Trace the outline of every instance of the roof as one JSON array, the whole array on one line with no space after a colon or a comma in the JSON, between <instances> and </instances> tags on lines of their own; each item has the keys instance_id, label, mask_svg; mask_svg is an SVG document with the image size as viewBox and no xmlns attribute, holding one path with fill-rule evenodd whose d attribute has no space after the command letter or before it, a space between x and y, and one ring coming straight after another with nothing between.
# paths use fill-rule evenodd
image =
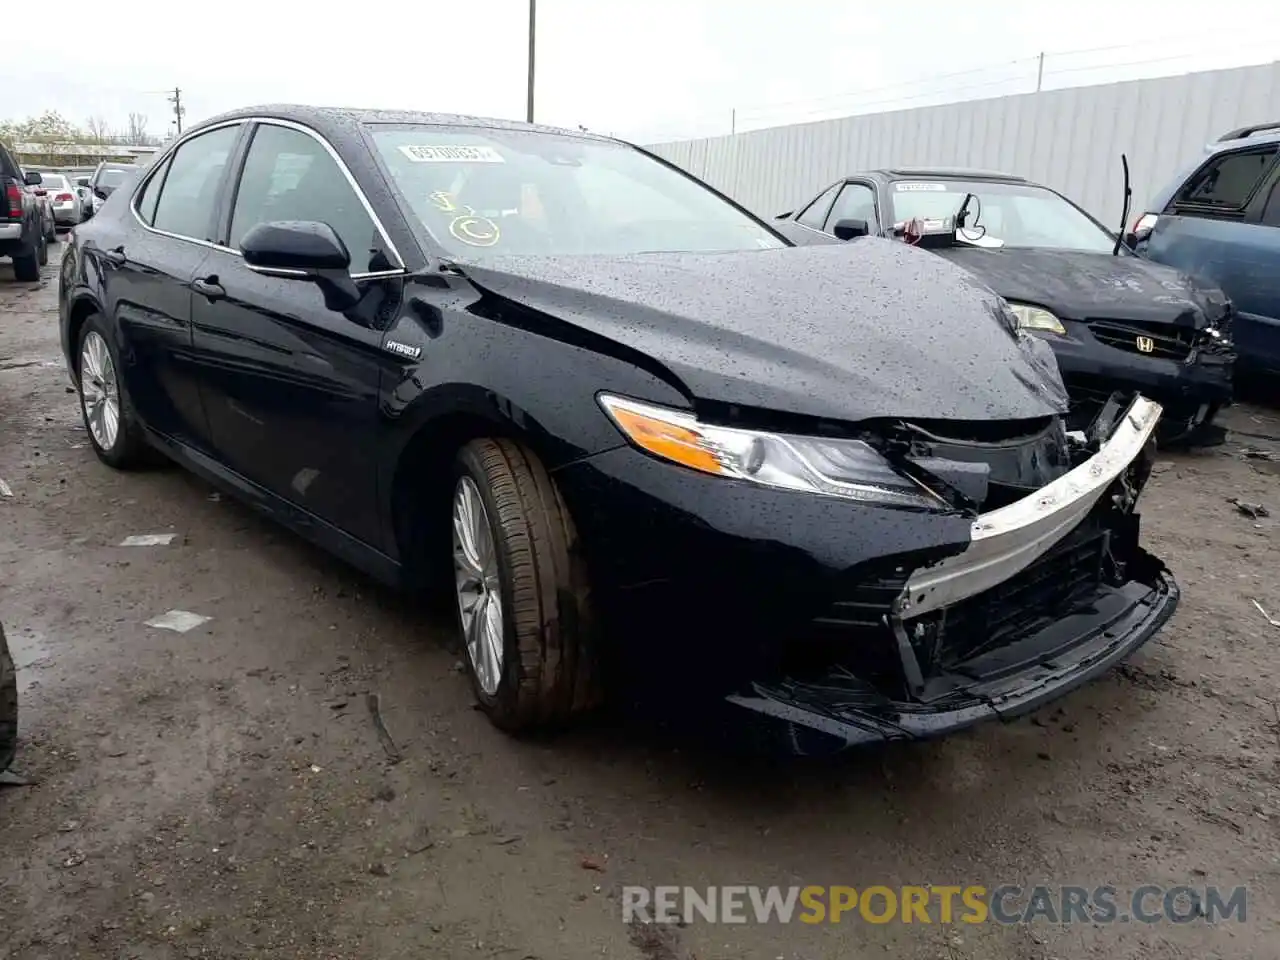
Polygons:
<instances>
[{"instance_id":1,"label":"roof","mask_svg":"<svg viewBox=\"0 0 1280 960\"><path fill-rule=\"evenodd\" d=\"M267 117L293 121L321 130L339 128L350 130L362 124L378 123L484 127L494 129L537 132L586 140L609 141L613 139L582 131L496 118L402 110L388 110L368 108L326 107L292 104L270 104L242 108L215 116L197 125L202 126L248 117Z\"/></svg>"},{"instance_id":2,"label":"roof","mask_svg":"<svg viewBox=\"0 0 1280 960\"><path fill-rule=\"evenodd\" d=\"M1275 123L1261 124L1232 131L1206 144L1206 154L1213 154L1255 145L1273 144L1280 142L1280 122Z\"/></svg>"},{"instance_id":3,"label":"roof","mask_svg":"<svg viewBox=\"0 0 1280 960\"><path fill-rule=\"evenodd\" d=\"M999 180L1014 182L1027 182L1026 178L1012 174L996 171L973 168L951 167L899 167L881 169L873 172L879 173L891 179L904 178L949 178Z\"/></svg>"}]
</instances>

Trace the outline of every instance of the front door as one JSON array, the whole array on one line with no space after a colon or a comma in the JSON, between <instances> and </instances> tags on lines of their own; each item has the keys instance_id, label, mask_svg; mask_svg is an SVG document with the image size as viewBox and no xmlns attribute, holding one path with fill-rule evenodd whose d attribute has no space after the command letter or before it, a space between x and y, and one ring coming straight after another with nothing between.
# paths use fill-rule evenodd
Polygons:
<instances>
[{"instance_id":1,"label":"front door","mask_svg":"<svg viewBox=\"0 0 1280 960\"><path fill-rule=\"evenodd\" d=\"M382 328L393 314L402 282L396 275L359 279L366 301L345 315L326 308L321 291L311 281L261 275L249 269L238 254L220 249L204 263L193 300L194 349L201 367L201 384L211 432L220 459L242 477L299 507L302 512L380 550L384 548L377 506L377 463L374 453L379 423L378 394L381 369L394 361L381 350ZM316 137L297 128L265 123L257 126L248 149L228 227L228 246L237 250L244 233L257 223L275 220L324 221L334 228L351 252L356 278L387 264L373 221L335 160Z\"/></svg>"}]
</instances>

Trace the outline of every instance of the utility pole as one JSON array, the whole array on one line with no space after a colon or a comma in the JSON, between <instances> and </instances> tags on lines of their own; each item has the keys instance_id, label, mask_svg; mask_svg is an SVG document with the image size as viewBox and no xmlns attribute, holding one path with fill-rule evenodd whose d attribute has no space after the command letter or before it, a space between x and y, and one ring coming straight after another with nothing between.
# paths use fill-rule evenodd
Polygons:
<instances>
[{"instance_id":1,"label":"utility pole","mask_svg":"<svg viewBox=\"0 0 1280 960\"><path fill-rule=\"evenodd\" d=\"M527 101L526 121L531 124L534 120L535 52L536 20L536 0L529 0L528 52Z\"/></svg>"},{"instance_id":2,"label":"utility pole","mask_svg":"<svg viewBox=\"0 0 1280 960\"><path fill-rule=\"evenodd\" d=\"M1037 93L1041 92L1043 80L1045 53L1041 52L1038 58L1038 69L1036 89Z\"/></svg>"},{"instance_id":3,"label":"utility pole","mask_svg":"<svg viewBox=\"0 0 1280 960\"><path fill-rule=\"evenodd\" d=\"M181 92L180 88L175 86L170 97L168 99L174 106L174 113L176 125L176 132L180 135L182 131L182 118L185 111L181 103Z\"/></svg>"}]
</instances>

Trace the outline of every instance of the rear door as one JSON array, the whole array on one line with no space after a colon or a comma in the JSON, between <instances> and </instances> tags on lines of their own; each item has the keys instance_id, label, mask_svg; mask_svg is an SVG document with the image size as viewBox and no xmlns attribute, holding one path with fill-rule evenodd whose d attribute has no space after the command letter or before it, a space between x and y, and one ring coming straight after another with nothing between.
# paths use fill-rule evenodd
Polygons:
<instances>
[{"instance_id":1,"label":"rear door","mask_svg":"<svg viewBox=\"0 0 1280 960\"><path fill-rule=\"evenodd\" d=\"M148 427L196 448L207 446L207 428L191 361L191 281L216 247L212 240L218 200L243 124L229 124L189 138L141 184L130 205L109 227L104 224L95 235L98 242L86 252L101 275L109 312L116 318L124 380L133 403Z\"/></svg>"},{"instance_id":2,"label":"rear door","mask_svg":"<svg viewBox=\"0 0 1280 960\"><path fill-rule=\"evenodd\" d=\"M1234 336L1241 369L1280 370L1280 195L1276 190L1280 144L1271 143L1220 153L1207 160L1180 188L1158 218L1141 251L1151 259L1214 282L1226 292L1238 310Z\"/></svg>"}]
</instances>

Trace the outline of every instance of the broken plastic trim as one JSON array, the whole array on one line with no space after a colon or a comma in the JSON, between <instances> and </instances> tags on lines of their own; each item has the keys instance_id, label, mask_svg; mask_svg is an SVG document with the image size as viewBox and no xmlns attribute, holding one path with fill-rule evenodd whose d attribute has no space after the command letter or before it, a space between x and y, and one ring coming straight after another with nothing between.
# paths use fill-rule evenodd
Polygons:
<instances>
[{"instance_id":1,"label":"broken plastic trim","mask_svg":"<svg viewBox=\"0 0 1280 960\"><path fill-rule=\"evenodd\" d=\"M1138 394L1101 449L1083 463L1027 497L978 517L972 524L970 545L965 551L913 573L893 606L895 615L903 619L929 613L988 590L1025 569L1080 523L1115 479L1135 460L1152 436L1162 413L1162 406Z\"/></svg>"}]
</instances>

